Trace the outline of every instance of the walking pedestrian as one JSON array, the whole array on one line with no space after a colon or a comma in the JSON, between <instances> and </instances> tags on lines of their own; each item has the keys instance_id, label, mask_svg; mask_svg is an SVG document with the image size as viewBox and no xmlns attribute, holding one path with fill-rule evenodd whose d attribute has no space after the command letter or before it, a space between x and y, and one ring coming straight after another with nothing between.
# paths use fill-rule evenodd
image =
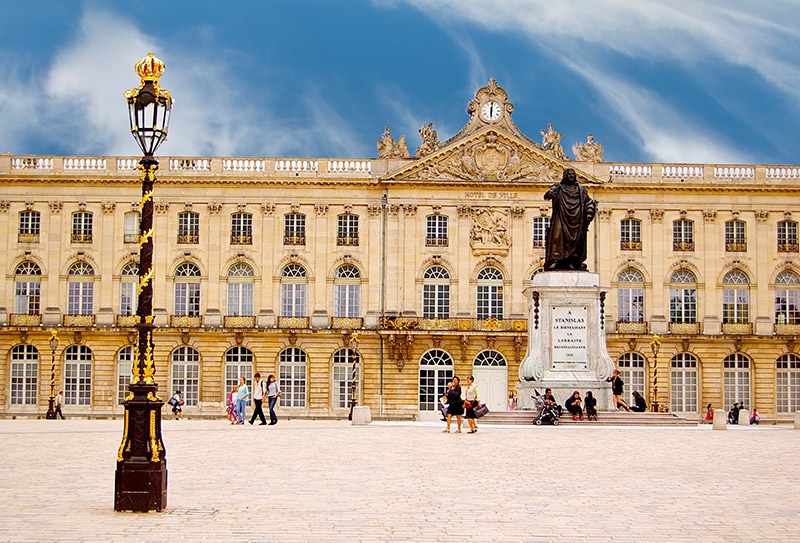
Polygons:
<instances>
[{"instance_id":1,"label":"walking pedestrian","mask_svg":"<svg viewBox=\"0 0 800 543\"><path fill-rule=\"evenodd\" d=\"M55 398L54 402L55 406L55 414L64 420L65 418L62 412L63 398L63 391L59 391L59 392Z\"/></svg>"},{"instance_id":2,"label":"walking pedestrian","mask_svg":"<svg viewBox=\"0 0 800 543\"><path fill-rule=\"evenodd\" d=\"M277 425L278 419L275 413L275 407L279 397L281 396L281 391L275 376L271 373L267 379L267 388L268 404L270 417L270 421L269 425Z\"/></svg>"},{"instance_id":3,"label":"walking pedestrian","mask_svg":"<svg viewBox=\"0 0 800 543\"><path fill-rule=\"evenodd\" d=\"M462 416L464 412L461 387L460 386L460 380L457 376L453 376L453 388L448 391L447 396L448 409L447 414L447 428L443 431L450 433L451 420L453 416L456 416L458 429L457 428L457 433L461 433L462 420Z\"/></svg>"},{"instance_id":4,"label":"walking pedestrian","mask_svg":"<svg viewBox=\"0 0 800 543\"><path fill-rule=\"evenodd\" d=\"M260 373L256 373L254 377L252 397L255 407L249 422L252 426L257 416L261 419L260 425L267 425L266 420L262 408L263 397L266 392L266 384L261 379Z\"/></svg>"},{"instance_id":5,"label":"walking pedestrian","mask_svg":"<svg viewBox=\"0 0 800 543\"><path fill-rule=\"evenodd\" d=\"M184 405L184 401L180 390L176 390L174 394L168 402L172 407L172 413L170 419L183 419L182 406Z\"/></svg>"},{"instance_id":6,"label":"walking pedestrian","mask_svg":"<svg viewBox=\"0 0 800 543\"><path fill-rule=\"evenodd\" d=\"M622 398L624 381L620 377L620 371L615 369L611 378L607 378L607 382L611 382L613 399L613 410L618 411L621 404L627 411L630 411L630 407Z\"/></svg>"},{"instance_id":7,"label":"walking pedestrian","mask_svg":"<svg viewBox=\"0 0 800 543\"><path fill-rule=\"evenodd\" d=\"M247 400L250 396L249 390L247 386L245 378L241 377L238 391L237 396L237 418L239 424L244 424L245 418L245 409Z\"/></svg>"},{"instance_id":8,"label":"walking pedestrian","mask_svg":"<svg viewBox=\"0 0 800 543\"><path fill-rule=\"evenodd\" d=\"M477 424L477 418L474 409L481 405L479 391L477 386L474 382L474 377L471 375L467 377L467 387L464 393L465 417L470 427L469 433L475 433L478 431Z\"/></svg>"},{"instance_id":9,"label":"walking pedestrian","mask_svg":"<svg viewBox=\"0 0 800 543\"><path fill-rule=\"evenodd\" d=\"M228 406L226 410L227 417L230 422L231 420L231 425L235 425L238 420L238 414L237 416L238 408L238 385L234 385L228 397Z\"/></svg>"}]
</instances>

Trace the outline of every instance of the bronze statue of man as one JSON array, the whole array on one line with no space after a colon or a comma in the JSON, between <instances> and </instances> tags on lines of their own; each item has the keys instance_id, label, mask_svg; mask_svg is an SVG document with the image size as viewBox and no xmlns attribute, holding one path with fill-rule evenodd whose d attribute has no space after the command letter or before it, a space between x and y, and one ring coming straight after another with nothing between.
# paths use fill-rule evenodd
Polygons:
<instances>
[{"instance_id":1,"label":"bronze statue of man","mask_svg":"<svg viewBox=\"0 0 800 543\"><path fill-rule=\"evenodd\" d=\"M545 271L564 270L586 271L587 243L588 228L596 213L596 202L589 197L587 189L579 184L574 170L570 168L564 170L561 182L553 185L543 197L548 200L552 200L552 216L546 236L546 244Z\"/></svg>"}]
</instances>

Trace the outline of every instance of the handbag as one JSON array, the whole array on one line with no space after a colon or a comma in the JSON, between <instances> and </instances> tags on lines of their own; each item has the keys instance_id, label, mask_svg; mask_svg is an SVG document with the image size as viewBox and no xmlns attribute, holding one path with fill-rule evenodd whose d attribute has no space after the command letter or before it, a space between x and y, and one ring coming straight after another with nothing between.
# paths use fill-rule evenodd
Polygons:
<instances>
[{"instance_id":1,"label":"handbag","mask_svg":"<svg viewBox=\"0 0 800 543\"><path fill-rule=\"evenodd\" d=\"M475 414L476 418L480 418L487 414L489 411L488 407L486 404L482 404L474 409Z\"/></svg>"},{"instance_id":2,"label":"handbag","mask_svg":"<svg viewBox=\"0 0 800 543\"><path fill-rule=\"evenodd\" d=\"M464 403L464 407L470 409L468 408L472 408L473 403L465 399Z\"/></svg>"},{"instance_id":3,"label":"handbag","mask_svg":"<svg viewBox=\"0 0 800 543\"><path fill-rule=\"evenodd\" d=\"M174 407L178 405L178 401L173 397L168 400L168 404Z\"/></svg>"}]
</instances>

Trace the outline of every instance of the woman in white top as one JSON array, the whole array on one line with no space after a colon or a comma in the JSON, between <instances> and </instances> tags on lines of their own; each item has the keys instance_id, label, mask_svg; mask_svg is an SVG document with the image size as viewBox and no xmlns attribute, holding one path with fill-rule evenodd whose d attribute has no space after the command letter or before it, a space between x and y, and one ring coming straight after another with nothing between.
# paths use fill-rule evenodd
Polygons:
<instances>
[{"instance_id":1,"label":"woman in white top","mask_svg":"<svg viewBox=\"0 0 800 543\"><path fill-rule=\"evenodd\" d=\"M475 433L478 431L477 424L477 418L473 410L481 404L480 397L477 385L474 382L474 377L470 375L467 379L467 386L464 390L463 397L465 401L465 417L471 429L466 433Z\"/></svg>"}]
</instances>

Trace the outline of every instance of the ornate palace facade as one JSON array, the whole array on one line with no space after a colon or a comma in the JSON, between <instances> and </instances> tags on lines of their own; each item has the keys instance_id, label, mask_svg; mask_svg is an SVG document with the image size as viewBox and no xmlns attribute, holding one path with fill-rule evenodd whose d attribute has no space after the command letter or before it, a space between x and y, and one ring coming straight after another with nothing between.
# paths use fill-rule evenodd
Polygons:
<instances>
[{"instance_id":1,"label":"ornate palace facade","mask_svg":"<svg viewBox=\"0 0 800 543\"><path fill-rule=\"evenodd\" d=\"M542 266L549 207L542 194L570 167L599 203L587 262L607 289L604 312L608 348L628 385L674 410L696 416L710 402L716 409L740 401L770 418L787 417L800 406L800 259L797 222L800 211L800 167L751 165L627 164L602 162L602 147L592 139L573 148L577 161L565 156L558 133L549 125L540 144L523 135L510 118L514 107L493 80L469 102L467 126L449 140L440 143L432 125L422 128L423 144L414 156L387 131L380 141L378 159L162 158L156 188L154 305L157 379L163 397L177 388L185 393L187 415L222 416L224 399L238 377L274 373L281 383L283 416L337 417L347 415L354 358L359 402L371 406L374 417L411 418L433 413L446 380L454 374L475 374L491 407L503 410L527 345L527 304L522 292ZM135 157L37 157L0 154L0 244L6 277L0 284L0 414L43 416L50 391L51 362L55 361L55 390L65 390L67 415L104 416L121 413L133 354L140 186ZM48 342L52 328L58 331L59 345L53 353ZM657 355L650 349L653 333L662 339Z\"/></svg>"}]
</instances>

